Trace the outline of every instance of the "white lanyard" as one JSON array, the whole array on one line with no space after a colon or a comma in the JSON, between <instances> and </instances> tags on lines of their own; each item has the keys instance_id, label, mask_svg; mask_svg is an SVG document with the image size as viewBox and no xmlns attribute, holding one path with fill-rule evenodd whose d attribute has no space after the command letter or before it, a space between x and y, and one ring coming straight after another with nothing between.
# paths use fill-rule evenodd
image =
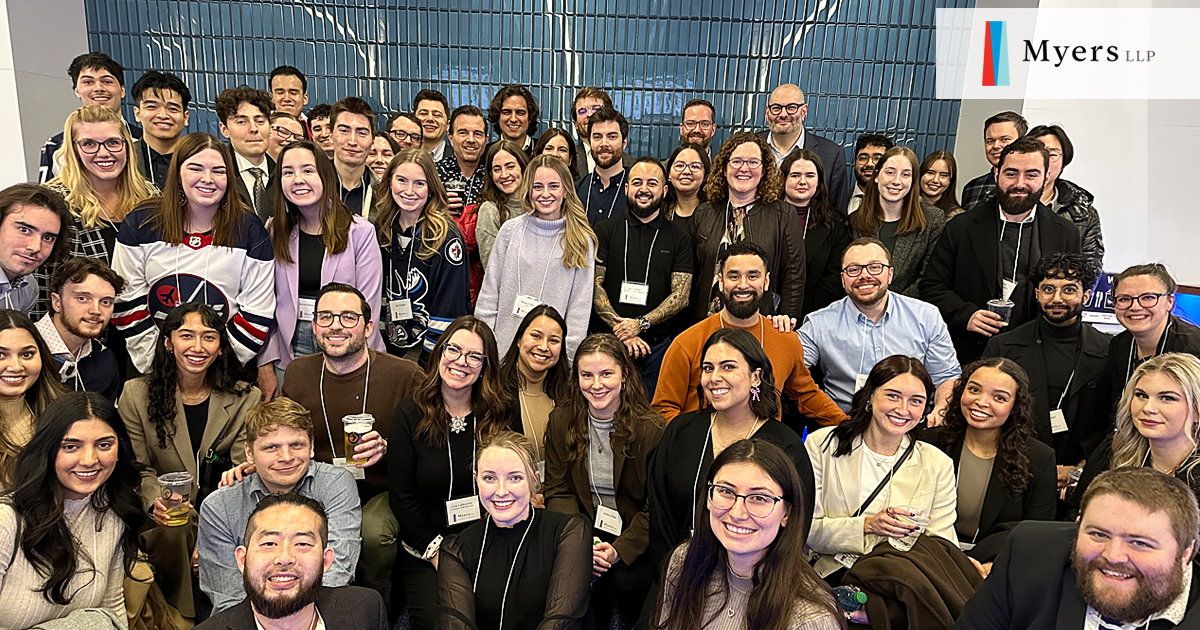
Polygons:
<instances>
[{"instance_id":1,"label":"white lanyard","mask_svg":"<svg viewBox=\"0 0 1200 630\"><path fill-rule=\"evenodd\" d=\"M1057 405L1056 410L1061 410L1065 399L1069 390L1071 384L1075 373L1074 367L1070 374L1067 382L1063 389L1059 400Z\"/></svg>"},{"instance_id":2,"label":"white lanyard","mask_svg":"<svg viewBox=\"0 0 1200 630\"><path fill-rule=\"evenodd\" d=\"M332 436L332 430L330 426L326 409L323 386L324 376L327 366L327 361L323 356L323 362L319 384L319 392L323 416L331 446L331 456L336 458L336 448ZM366 413L370 371L371 367L370 358L370 352L368 349L366 357L366 375L364 382L363 402L362 413ZM352 456L347 453L346 456L349 460Z\"/></svg>"},{"instance_id":3,"label":"white lanyard","mask_svg":"<svg viewBox=\"0 0 1200 630\"><path fill-rule=\"evenodd\" d=\"M1017 273L1019 258L1019 252L1021 244L1024 222L1019 222L1018 236L1014 258L1014 265L1012 279L1014 283L1017 281ZM1001 245L1008 221L1004 218L1001 235Z\"/></svg>"},{"instance_id":4,"label":"white lanyard","mask_svg":"<svg viewBox=\"0 0 1200 630\"><path fill-rule=\"evenodd\" d=\"M625 244L626 248L624 253L623 268L623 281L630 281L627 268L628 255L630 247L629 238L629 224L627 220L625 223ZM654 248L660 229L656 229L647 255L645 278L643 283L648 285L649 278L649 274Z\"/></svg>"},{"instance_id":5,"label":"white lanyard","mask_svg":"<svg viewBox=\"0 0 1200 630\"><path fill-rule=\"evenodd\" d=\"M811 205L806 211L805 218L805 222L803 228L802 236L802 240L806 240L807 236L807 232L811 216Z\"/></svg>"},{"instance_id":6,"label":"white lanyard","mask_svg":"<svg viewBox=\"0 0 1200 630\"><path fill-rule=\"evenodd\" d=\"M521 263L524 261L523 250L525 239L528 229L528 225L525 225L522 234L518 252L517 271L517 294L522 296ZM554 257L552 256L546 256L546 264L540 289L536 297L540 299L543 293L548 275L549 268Z\"/></svg>"},{"instance_id":7,"label":"white lanyard","mask_svg":"<svg viewBox=\"0 0 1200 630\"><path fill-rule=\"evenodd\" d=\"M1130 356L1127 365L1127 371L1125 381L1128 382L1131 376L1137 344L1136 338L1131 338ZM1169 319L1162 333L1158 344L1155 356L1162 354L1165 348L1168 333L1172 323ZM1147 360L1153 357L1146 357Z\"/></svg>"},{"instance_id":8,"label":"white lanyard","mask_svg":"<svg viewBox=\"0 0 1200 630\"><path fill-rule=\"evenodd\" d=\"M528 525L522 535L507 577L502 597L499 623L497 627L499 630L503 630L503 625L504 611L506 604L507 595L511 582L512 575L515 569L516 561L519 556L524 543L529 532L532 528L536 513L534 508L531 504L529 507L530 512ZM473 593L477 593L477 585L483 557L486 545L486 536L488 528L487 522L485 522L484 530L479 559L477 563L477 567L473 582Z\"/></svg>"},{"instance_id":9,"label":"white lanyard","mask_svg":"<svg viewBox=\"0 0 1200 630\"><path fill-rule=\"evenodd\" d=\"M69 353L72 360L72 367L74 371L75 389L74 391L87 391L83 381L79 366L79 362L84 349L91 344L91 340L86 340L84 344L80 346L79 350L74 353Z\"/></svg>"},{"instance_id":10,"label":"white lanyard","mask_svg":"<svg viewBox=\"0 0 1200 630\"><path fill-rule=\"evenodd\" d=\"M154 176L154 164L151 154L150 156L151 151L148 143L143 143L145 150L144 152L149 176L148 180L152 183L155 181Z\"/></svg>"},{"instance_id":11,"label":"white lanyard","mask_svg":"<svg viewBox=\"0 0 1200 630\"><path fill-rule=\"evenodd\" d=\"M588 192L586 202L586 209L590 209L590 197L598 174L593 170L591 182L589 180ZM603 217L601 219L607 218L612 216L612 213L615 208L615 203L620 193L619 189L613 194L613 199L607 214ZM619 174L619 181L615 185L619 185L623 182L625 174L625 170L622 170Z\"/></svg>"},{"instance_id":12,"label":"white lanyard","mask_svg":"<svg viewBox=\"0 0 1200 630\"><path fill-rule=\"evenodd\" d=\"M453 488L454 472L452 450L450 446L450 435L447 433L447 448L449 464L449 486L448 490L447 501L452 500L453 492ZM473 425L470 430L472 435L472 453L476 453L476 439L475 428ZM474 518L478 519L478 512L476 512ZM473 488L472 494L475 493Z\"/></svg>"},{"instance_id":13,"label":"white lanyard","mask_svg":"<svg viewBox=\"0 0 1200 630\"><path fill-rule=\"evenodd\" d=\"M698 491L698 482L703 466L704 459L708 451L709 444L713 434L713 428L715 424L716 414L714 411L706 437L705 442L701 450L697 470L694 481L692 497L696 499ZM757 418L744 439L749 439L759 426L759 421ZM692 530L694 534L696 523L695 518L697 518L693 509L692 520Z\"/></svg>"},{"instance_id":14,"label":"white lanyard","mask_svg":"<svg viewBox=\"0 0 1200 630\"><path fill-rule=\"evenodd\" d=\"M408 252L408 262L404 274L400 279L399 286L405 299L409 299L409 290L407 286L407 279L410 272L411 274L413 253L418 245L419 227L419 220L413 230L413 234L409 241ZM394 261L391 256L388 256L389 273L389 277L395 277ZM388 291L390 299L393 294L389 281ZM398 245L400 236L398 233L395 238Z\"/></svg>"}]
</instances>

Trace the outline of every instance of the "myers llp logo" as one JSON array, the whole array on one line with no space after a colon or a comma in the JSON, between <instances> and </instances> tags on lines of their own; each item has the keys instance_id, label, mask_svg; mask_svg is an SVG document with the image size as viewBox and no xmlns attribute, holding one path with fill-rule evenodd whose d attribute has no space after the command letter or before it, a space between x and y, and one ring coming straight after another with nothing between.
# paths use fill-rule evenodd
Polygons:
<instances>
[{"instance_id":1,"label":"myers llp logo","mask_svg":"<svg viewBox=\"0 0 1200 630\"><path fill-rule=\"evenodd\" d=\"M986 30L982 85L986 87L1003 86L1010 86L1006 21L986 21Z\"/></svg>"}]
</instances>

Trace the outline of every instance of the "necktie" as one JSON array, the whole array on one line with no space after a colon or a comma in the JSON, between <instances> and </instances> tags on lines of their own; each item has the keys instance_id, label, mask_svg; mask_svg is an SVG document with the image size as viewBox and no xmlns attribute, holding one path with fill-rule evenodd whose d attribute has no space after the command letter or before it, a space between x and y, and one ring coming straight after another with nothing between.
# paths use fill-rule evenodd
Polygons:
<instances>
[{"instance_id":1,"label":"necktie","mask_svg":"<svg viewBox=\"0 0 1200 630\"><path fill-rule=\"evenodd\" d=\"M265 173L260 167L250 167L249 172L255 178L252 196L255 212L261 216L262 214L262 198L265 192L264 177Z\"/></svg>"}]
</instances>

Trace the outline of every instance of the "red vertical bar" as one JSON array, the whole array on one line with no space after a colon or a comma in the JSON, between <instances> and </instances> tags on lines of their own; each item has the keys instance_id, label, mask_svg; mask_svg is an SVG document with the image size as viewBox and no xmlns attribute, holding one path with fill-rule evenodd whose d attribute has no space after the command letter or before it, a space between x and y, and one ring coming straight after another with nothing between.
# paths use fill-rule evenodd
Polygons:
<instances>
[{"instance_id":1,"label":"red vertical bar","mask_svg":"<svg viewBox=\"0 0 1200 630\"><path fill-rule=\"evenodd\" d=\"M989 20L985 27L985 47L983 65L983 75L982 86L995 86L995 77L992 40L991 23Z\"/></svg>"}]
</instances>

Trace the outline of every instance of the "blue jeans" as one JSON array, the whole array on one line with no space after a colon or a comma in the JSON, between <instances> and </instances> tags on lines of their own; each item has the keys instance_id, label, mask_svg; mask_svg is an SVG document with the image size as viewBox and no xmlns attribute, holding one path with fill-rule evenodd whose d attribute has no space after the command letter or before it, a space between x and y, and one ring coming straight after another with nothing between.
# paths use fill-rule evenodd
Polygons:
<instances>
[{"instance_id":1,"label":"blue jeans","mask_svg":"<svg viewBox=\"0 0 1200 630\"><path fill-rule=\"evenodd\" d=\"M666 351L672 340L672 336L668 336L651 347L650 354L634 360L639 369L639 374L646 389L647 398L653 400L662 361Z\"/></svg>"},{"instance_id":2,"label":"blue jeans","mask_svg":"<svg viewBox=\"0 0 1200 630\"><path fill-rule=\"evenodd\" d=\"M316 353L318 349L316 345L312 322L304 320L297 320L295 332L292 340L291 347L294 358Z\"/></svg>"}]
</instances>

